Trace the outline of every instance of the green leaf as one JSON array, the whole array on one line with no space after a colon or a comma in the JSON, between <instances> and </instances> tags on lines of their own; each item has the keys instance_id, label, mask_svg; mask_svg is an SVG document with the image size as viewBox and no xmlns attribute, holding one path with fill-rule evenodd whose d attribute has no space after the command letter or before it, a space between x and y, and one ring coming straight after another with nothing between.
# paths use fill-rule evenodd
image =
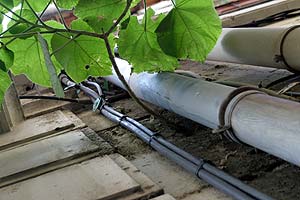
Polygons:
<instances>
[{"instance_id":1,"label":"green leaf","mask_svg":"<svg viewBox=\"0 0 300 200\"><path fill-rule=\"evenodd\" d=\"M34 10L37 12L41 12L42 11L46 8L50 1L51 0L26 0L28 3L33 9ZM28 6L26 2L24 2L24 8L28 8Z\"/></svg>"},{"instance_id":2,"label":"green leaf","mask_svg":"<svg viewBox=\"0 0 300 200\"><path fill-rule=\"evenodd\" d=\"M0 105L2 104L6 90L8 89L11 83L10 77L9 76L7 72L0 69Z\"/></svg>"},{"instance_id":3,"label":"green leaf","mask_svg":"<svg viewBox=\"0 0 300 200\"><path fill-rule=\"evenodd\" d=\"M3 19L3 16L0 12L0 33L2 33L3 27L2 23Z\"/></svg>"},{"instance_id":4,"label":"green leaf","mask_svg":"<svg viewBox=\"0 0 300 200\"><path fill-rule=\"evenodd\" d=\"M5 47L2 47L0 50L0 70L5 71L5 72L9 70L8 69L13 65L14 56L13 52Z\"/></svg>"},{"instance_id":5,"label":"green leaf","mask_svg":"<svg viewBox=\"0 0 300 200\"><path fill-rule=\"evenodd\" d=\"M106 17L104 16L118 17L122 12L124 9L126 4L126 0L79 0L79 2L76 7L75 10L75 15L79 17L83 19L83 18L91 16Z\"/></svg>"},{"instance_id":6,"label":"green leaf","mask_svg":"<svg viewBox=\"0 0 300 200\"><path fill-rule=\"evenodd\" d=\"M132 0L131 7L133 7L137 5L137 4L141 2L141 0Z\"/></svg>"},{"instance_id":7,"label":"green leaf","mask_svg":"<svg viewBox=\"0 0 300 200\"><path fill-rule=\"evenodd\" d=\"M108 31L108 30L113 24L113 20L111 20L111 18L102 17L90 16L85 18L84 17L84 21L95 31L93 32L102 33L104 31Z\"/></svg>"},{"instance_id":8,"label":"green leaf","mask_svg":"<svg viewBox=\"0 0 300 200\"><path fill-rule=\"evenodd\" d=\"M103 40L97 38L81 35L77 35L66 33L62 34L56 34L52 37L51 44L55 56L57 60L63 67L67 73L74 81L79 82L83 81L89 76L106 76L112 74L111 68L111 64ZM80 20L75 20L71 25L72 29L79 30L91 31L90 27L84 22Z\"/></svg>"},{"instance_id":9,"label":"green leaf","mask_svg":"<svg viewBox=\"0 0 300 200\"><path fill-rule=\"evenodd\" d=\"M76 6L79 1L80 0L56 0L57 3L60 8L71 9Z\"/></svg>"},{"instance_id":10,"label":"green leaf","mask_svg":"<svg viewBox=\"0 0 300 200\"><path fill-rule=\"evenodd\" d=\"M34 28L30 25L26 23L21 23L11 20L8 25L8 33L3 35L13 34L28 33L35 33L41 29L37 28ZM21 13L21 10L16 11L17 14L22 15L22 17L31 22L34 23L37 21L36 17L32 12L32 11L27 9L23 9ZM16 36L19 38L25 39L31 36L29 35L25 36ZM5 39L9 41L11 38L7 39ZM15 16L13 17L17 19L17 17Z\"/></svg>"},{"instance_id":11,"label":"green leaf","mask_svg":"<svg viewBox=\"0 0 300 200\"><path fill-rule=\"evenodd\" d=\"M7 8L12 9L14 6L14 1L12 0L0 0L0 11L2 11L6 13L9 11L5 8Z\"/></svg>"},{"instance_id":12,"label":"green leaf","mask_svg":"<svg viewBox=\"0 0 300 200\"><path fill-rule=\"evenodd\" d=\"M24 40L22 39L16 39L15 41L8 45L8 46L14 53L14 63L11 69L12 69L13 73L16 74L21 74L23 73L27 75L29 79L38 84L44 86L48 87L51 86L50 81L50 79L47 68L45 66L45 62L43 53L40 45L35 35L31 37Z\"/></svg>"},{"instance_id":13,"label":"green leaf","mask_svg":"<svg viewBox=\"0 0 300 200\"><path fill-rule=\"evenodd\" d=\"M176 0L175 7L171 10L158 27L156 31L159 43L164 52L172 56L183 59L187 58L199 61L204 61L208 53L211 51L215 44L221 31L221 23L217 14L214 8L213 1L211 0Z\"/></svg>"},{"instance_id":14,"label":"green leaf","mask_svg":"<svg viewBox=\"0 0 300 200\"><path fill-rule=\"evenodd\" d=\"M126 4L126 0L79 0L79 2L75 9L75 15L87 22L97 33L102 32L103 28L105 32L106 31L113 25L113 21L119 17L125 8Z\"/></svg>"},{"instance_id":15,"label":"green leaf","mask_svg":"<svg viewBox=\"0 0 300 200\"><path fill-rule=\"evenodd\" d=\"M38 33L37 37L43 51L45 61L48 72L49 73L52 87L57 97L64 97L64 92L62 88L61 84L56 73L56 69L51 59L47 42L40 33L39 35Z\"/></svg>"},{"instance_id":16,"label":"green leaf","mask_svg":"<svg viewBox=\"0 0 300 200\"><path fill-rule=\"evenodd\" d=\"M120 38L118 42L119 50L121 57L129 61L134 67L134 72L140 72L147 71L151 72L158 71L173 71L177 67L178 63L176 58L165 54L160 47L157 41L157 36L154 32L162 19L161 15L155 22L150 18L154 15L154 11L152 9L148 9L147 14L147 19L144 19L144 22L141 24L138 23L137 17L131 17L128 25L126 29L120 31ZM145 20L147 22L145 28Z\"/></svg>"}]
</instances>

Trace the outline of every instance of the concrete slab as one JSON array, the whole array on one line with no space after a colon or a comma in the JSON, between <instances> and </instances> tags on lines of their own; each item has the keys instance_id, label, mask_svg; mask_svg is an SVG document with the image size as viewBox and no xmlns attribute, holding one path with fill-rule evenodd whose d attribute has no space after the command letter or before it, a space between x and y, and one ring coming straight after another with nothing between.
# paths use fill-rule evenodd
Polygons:
<instances>
[{"instance_id":1,"label":"concrete slab","mask_svg":"<svg viewBox=\"0 0 300 200\"><path fill-rule=\"evenodd\" d=\"M45 167L50 164L52 165L55 163L59 164L66 161L94 152L98 150L98 146L93 144L81 131L74 131L53 137L16 148L6 151L0 153L0 182L7 181L5 180L12 179L18 175L22 176L22 172L29 171L35 172L34 171L40 168Z\"/></svg>"},{"instance_id":2,"label":"concrete slab","mask_svg":"<svg viewBox=\"0 0 300 200\"><path fill-rule=\"evenodd\" d=\"M233 200L232 198L228 197L224 194L220 192L213 188L209 187L209 188L204 189L198 192L196 192L192 194L190 194L180 200Z\"/></svg>"},{"instance_id":3,"label":"concrete slab","mask_svg":"<svg viewBox=\"0 0 300 200\"><path fill-rule=\"evenodd\" d=\"M204 188L208 187L208 184L200 180L199 180L189 173L185 171L180 167L176 165L172 162L161 156L158 153L154 152L153 153L141 155L136 155L134 160L131 161L133 165L134 165L146 175L150 178L156 183L163 188L166 193L171 194L174 198L179 199L185 197L189 194L202 190Z\"/></svg>"},{"instance_id":4,"label":"concrete slab","mask_svg":"<svg viewBox=\"0 0 300 200\"><path fill-rule=\"evenodd\" d=\"M42 115L56 110L60 108L69 104L71 103L69 102L64 101L48 100L21 100L22 106L23 104L23 109L26 120L27 119Z\"/></svg>"},{"instance_id":5,"label":"concrete slab","mask_svg":"<svg viewBox=\"0 0 300 200\"><path fill-rule=\"evenodd\" d=\"M74 124L74 128L73 126L72 130L79 129L81 129L85 127L87 127L87 125L75 114L71 111L69 110L61 110L64 115Z\"/></svg>"},{"instance_id":6,"label":"concrete slab","mask_svg":"<svg viewBox=\"0 0 300 200\"><path fill-rule=\"evenodd\" d=\"M22 199L31 200L63 200L67 199L78 200L104 200L115 199L121 196L131 193L140 189L139 184L127 175L112 159L107 156L101 158L97 158L78 164L61 169L18 183L0 189L0 193L1 199L10 200Z\"/></svg>"},{"instance_id":7,"label":"concrete slab","mask_svg":"<svg viewBox=\"0 0 300 200\"><path fill-rule=\"evenodd\" d=\"M175 198L168 194L166 194L152 199L150 200L175 200Z\"/></svg>"},{"instance_id":8,"label":"concrete slab","mask_svg":"<svg viewBox=\"0 0 300 200\"><path fill-rule=\"evenodd\" d=\"M135 166L148 176L156 183L163 188L164 188L165 192L171 195L176 199L183 200L232 200L224 194L208 185L206 182L200 180L191 174L187 172L180 167L176 165L172 162L161 156L157 152L153 152L153 153L141 155L136 155L134 160L131 161Z\"/></svg>"},{"instance_id":9,"label":"concrete slab","mask_svg":"<svg viewBox=\"0 0 300 200\"><path fill-rule=\"evenodd\" d=\"M35 139L41 138L70 128L74 127L73 122L66 117L61 111L54 111L56 112L46 114L38 117L27 120L23 122L17 126L10 132L0 135L0 151L5 149L19 145Z\"/></svg>"},{"instance_id":10,"label":"concrete slab","mask_svg":"<svg viewBox=\"0 0 300 200\"><path fill-rule=\"evenodd\" d=\"M128 174L131 177L141 186L141 190L138 191L125 197L125 196L118 199L123 200L132 200L143 199L147 199L161 195L164 193L162 188L155 183L148 177L139 170L130 162L122 156L118 154L113 154L109 156Z\"/></svg>"}]
</instances>

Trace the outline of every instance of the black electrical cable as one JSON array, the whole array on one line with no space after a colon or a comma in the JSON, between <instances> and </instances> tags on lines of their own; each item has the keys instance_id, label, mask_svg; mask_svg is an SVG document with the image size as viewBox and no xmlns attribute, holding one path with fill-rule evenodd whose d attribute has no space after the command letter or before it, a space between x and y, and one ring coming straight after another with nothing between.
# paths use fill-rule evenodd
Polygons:
<instances>
[{"instance_id":1,"label":"black electrical cable","mask_svg":"<svg viewBox=\"0 0 300 200\"><path fill-rule=\"evenodd\" d=\"M296 9L287 10L282 12L280 12L262 19L254 21L251 22L246 24L236 26L233 28L240 28L255 27L259 27L264 26L268 24L272 23L286 19L291 18L298 16L300 16L300 8L296 8Z\"/></svg>"},{"instance_id":2,"label":"black electrical cable","mask_svg":"<svg viewBox=\"0 0 300 200\"><path fill-rule=\"evenodd\" d=\"M186 152L165 140L160 136L147 128L138 122L116 111L112 108L107 105L102 105L99 109L102 114L111 120L119 124L123 127L133 132L138 137L143 141L147 143L161 154L172 160L185 169L190 172L194 174L198 177L237 200L272 200L272 198L264 194L249 186L211 165L203 159L198 159ZM79 85L80 89L82 89L86 95L88 95L94 103L100 97L97 93L85 86Z\"/></svg>"},{"instance_id":3,"label":"black electrical cable","mask_svg":"<svg viewBox=\"0 0 300 200\"><path fill-rule=\"evenodd\" d=\"M287 81L292 81L296 79L299 79L300 77L300 75L298 74L293 74L286 76L278 79L268 84L263 88L266 88L267 89L279 84L284 82Z\"/></svg>"}]
</instances>

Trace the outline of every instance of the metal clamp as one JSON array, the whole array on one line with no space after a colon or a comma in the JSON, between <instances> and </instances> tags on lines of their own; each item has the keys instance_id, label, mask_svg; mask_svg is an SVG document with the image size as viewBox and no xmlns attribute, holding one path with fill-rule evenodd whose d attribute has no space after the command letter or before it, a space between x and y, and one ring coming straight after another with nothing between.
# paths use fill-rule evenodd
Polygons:
<instances>
[{"instance_id":1,"label":"metal clamp","mask_svg":"<svg viewBox=\"0 0 300 200\"><path fill-rule=\"evenodd\" d=\"M106 103L104 99L102 98L97 98L94 102L92 111L95 112L98 110L96 109L102 110L103 107Z\"/></svg>"}]
</instances>

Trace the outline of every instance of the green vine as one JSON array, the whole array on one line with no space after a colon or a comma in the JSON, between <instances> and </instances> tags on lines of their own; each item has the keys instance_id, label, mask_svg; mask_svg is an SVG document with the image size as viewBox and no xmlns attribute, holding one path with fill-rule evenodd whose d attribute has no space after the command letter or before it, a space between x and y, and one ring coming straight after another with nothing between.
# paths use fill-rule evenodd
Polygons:
<instances>
[{"instance_id":1,"label":"green vine","mask_svg":"<svg viewBox=\"0 0 300 200\"><path fill-rule=\"evenodd\" d=\"M152 113L145 105L138 100L122 76L115 61L112 49L116 44L119 48L119 55L133 65L133 72L139 73L145 71L150 72L173 71L178 65L178 59L189 59L203 62L215 44L221 31L221 24L213 4L213 0L172 0L174 7L168 14L161 14L156 16L152 9L145 9L145 14L143 20L139 21L136 16L130 16L130 9L137 4L139 0L13 0L0 0L0 23L5 19L9 22L5 31L0 25L0 38L1 42L0 53L0 104L4 94L10 84L8 73L10 71L15 75L24 74L35 83L48 87L52 87L58 96L63 96L61 86L57 80L57 74L63 69L75 82L82 82L89 76L103 76L112 75L112 68L124 84L132 97L145 109ZM56 10L56 15L62 23L54 21L44 21L43 16L47 14L49 6ZM64 11L72 9L77 18L69 25L64 18ZM118 33L118 39L113 37ZM145 5L147 0L143 0Z\"/></svg>"}]
</instances>

